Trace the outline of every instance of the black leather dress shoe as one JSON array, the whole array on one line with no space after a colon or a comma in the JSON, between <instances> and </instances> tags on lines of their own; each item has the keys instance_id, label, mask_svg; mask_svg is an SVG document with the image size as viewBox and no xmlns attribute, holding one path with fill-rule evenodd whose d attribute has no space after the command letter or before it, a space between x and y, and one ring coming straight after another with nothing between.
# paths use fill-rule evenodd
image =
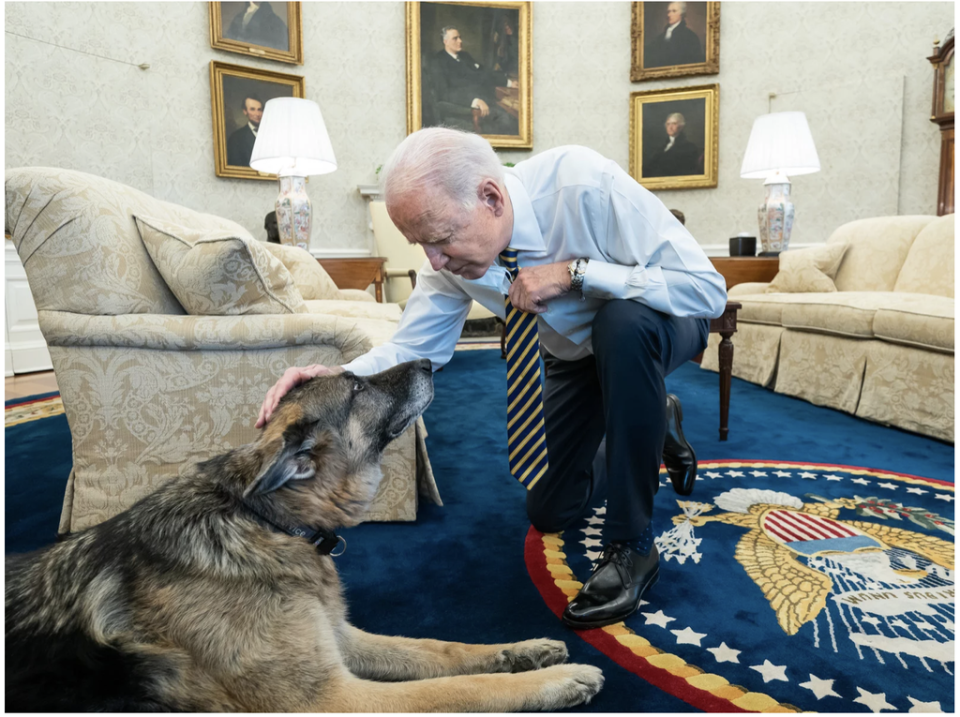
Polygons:
<instances>
[{"instance_id":1,"label":"black leather dress shoe","mask_svg":"<svg viewBox=\"0 0 960 717\"><path fill-rule=\"evenodd\" d=\"M697 472L697 458L692 446L686 441L681 427L682 415L682 409L679 399L675 395L667 394L667 419L666 432L662 457L669 476L677 494L688 497L692 492Z\"/></svg>"},{"instance_id":2,"label":"black leather dress shoe","mask_svg":"<svg viewBox=\"0 0 960 717\"><path fill-rule=\"evenodd\" d=\"M659 575L659 554L655 544L646 556L621 543L611 543L605 547L601 561L574 600L569 603L562 616L563 623L575 629L587 629L601 627L621 621L636 611L646 590L657 582Z\"/></svg>"}]
</instances>

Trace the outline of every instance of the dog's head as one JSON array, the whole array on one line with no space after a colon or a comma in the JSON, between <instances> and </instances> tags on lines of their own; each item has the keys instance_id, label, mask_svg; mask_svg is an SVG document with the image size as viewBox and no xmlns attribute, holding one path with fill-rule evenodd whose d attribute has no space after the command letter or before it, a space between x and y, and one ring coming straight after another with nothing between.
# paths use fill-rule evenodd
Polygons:
<instances>
[{"instance_id":1,"label":"dog's head","mask_svg":"<svg viewBox=\"0 0 960 717\"><path fill-rule=\"evenodd\" d=\"M262 457L260 473L245 489L245 495L277 502L282 510L308 524L327 527L348 526L359 522L381 481L380 458L386 446L410 427L433 399L432 369L428 359L405 363L373 376L357 376L348 372L311 379L286 395L256 445Z\"/></svg>"}]
</instances>

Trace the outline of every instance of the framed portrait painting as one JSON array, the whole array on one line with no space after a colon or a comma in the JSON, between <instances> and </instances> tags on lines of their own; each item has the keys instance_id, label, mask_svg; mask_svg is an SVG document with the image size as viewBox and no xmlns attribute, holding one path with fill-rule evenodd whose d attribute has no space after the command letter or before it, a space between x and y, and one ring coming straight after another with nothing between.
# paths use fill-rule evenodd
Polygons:
<instances>
[{"instance_id":1,"label":"framed portrait painting","mask_svg":"<svg viewBox=\"0 0 960 717\"><path fill-rule=\"evenodd\" d=\"M654 190L716 187L718 175L719 113L719 84L657 90L631 93L629 165L630 174L647 189Z\"/></svg>"},{"instance_id":2,"label":"framed portrait painting","mask_svg":"<svg viewBox=\"0 0 960 717\"><path fill-rule=\"evenodd\" d=\"M632 48L631 81L635 82L648 79L715 74L719 74L720 2L633 2L632 7L632 25L631 32Z\"/></svg>"},{"instance_id":3,"label":"framed portrait painting","mask_svg":"<svg viewBox=\"0 0 960 717\"><path fill-rule=\"evenodd\" d=\"M211 61L210 68L215 165L217 177L276 180L276 175L259 172L248 166L265 105L269 100L278 97L304 97L305 90L304 77L279 73Z\"/></svg>"},{"instance_id":4,"label":"framed portrait painting","mask_svg":"<svg viewBox=\"0 0 960 717\"><path fill-rule=\"evenodd\" d=\"M210 26L210 41L213 48L261 58L294 64L303 64L302 15L300 2L213 2L209 2Z\"/></svg>"},{"instance_id":5,"label":"framed portrait painting","mask_svg":"<svg viewBox=\"0 0 960 717\"><path fill-rule=\"evenodd\" d=\"M496 148L532 149L532 2L499 2L408 2L406 6L407 98L407 130L411 133L423 127L446 126L481 134Z\"/></svg>"}]
</instances>

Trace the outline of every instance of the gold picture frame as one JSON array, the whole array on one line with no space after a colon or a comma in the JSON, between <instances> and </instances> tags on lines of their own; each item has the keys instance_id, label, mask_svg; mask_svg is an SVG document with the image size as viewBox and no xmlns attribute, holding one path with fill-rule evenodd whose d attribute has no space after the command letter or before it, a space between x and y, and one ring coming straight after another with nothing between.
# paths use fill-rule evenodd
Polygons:
<instances>
[{"instance_id":1,"label":"gold picture frame","mask_svg":"<svg viewBox=\"0 0 960 717\"><path fill-rule=\"evenodd\" d=\"M532 1L503 1L502 2L406 3L407 134L428 126L449 126L482 134L495 148L532 149ZM477 85L472 77L466 77L467 85L460 78L464 66L445 50L444 27L456 28L460 41L459 57L467 56L477 70ZM468 94L479 95L471 99Z\"/></svg>"},{"instance_id":2,"label":"gold picture frame","mask_svg":"<svg viewBox=\"0 0 960 717\"><path fill-rule=\"evenodd\" d=\"M643 186L651 190L707 188L716 187L718 182L719 110L719 84L635 92L630 95L629 153L629 173Z\"/></svg>"},{"instance_id":3,"label":"gold picture frame","mask_svg":"<svg viewBox=\"0 0 960 717\"><path fill-rule=\"evenodd\" d=\"M631 42L631 82L653 79L715 74L719 73L720 26L720 2L698 2L676 3L654 2L632 2ZM669 22L675 22L668 42L664 39ZM680 13L680 4L686 7L678 21L672 13Z\"/></svg>"},{"instance_id":4,"label":"gold picture frame","mask_svg":"<svg viewBox=\"0 0 960 717\"><path fill-rule=\"evenodd\" d=\"M259 172L249 166L249 154L252 150L255 137L248 124L259 123L263 105L275 97L294 97L303 98L305 94L305 77L211 61L210 72L215 169L217 177L270 180L277 180L276 175ZM254 114L257 108L255 103L259 103L259 114Z\"/></svg>"},{"instance_id":5,"label":"gold picture frame","mask_svg":"<svg viewBox=\"0 0 960 717\"><path fill-rule=\"evenodd\" d=\"M271 60L293 64L303 64L302 2L261 2L246 24L243 23L244 9L251 3L243 2L209 2L210 32L211 48ZM274 12L274 6L280 6L281 13Z\"/></svg>"}]
</instances>

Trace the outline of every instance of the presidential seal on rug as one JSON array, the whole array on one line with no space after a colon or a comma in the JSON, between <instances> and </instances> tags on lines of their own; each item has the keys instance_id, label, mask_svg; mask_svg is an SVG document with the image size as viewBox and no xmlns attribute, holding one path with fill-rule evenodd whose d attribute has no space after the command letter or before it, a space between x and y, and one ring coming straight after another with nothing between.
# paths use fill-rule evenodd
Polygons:
<instances>
[{"instance_id":1,"label":"presidential seal on rug","mask_svg":"<svg viewBox=\"0 0 960 717\"><path fill-rule=\"evenodd\" d=\"M200 464L114 518L35 553L8 558L6 568L6 708L10 711L293 711L372 712L553 710L586 702L602 687L603 675L597 667L563 663L568 653L562 642L542 640L496 645L473 645L372 635L349 624L333 558L344 546L334 529L358 524L379 484L381 451L419 417L434 397L430 362L417 360L367 378L345 373L314 378L288 394L257 441Z\"/></svg>"}]
</instances>

